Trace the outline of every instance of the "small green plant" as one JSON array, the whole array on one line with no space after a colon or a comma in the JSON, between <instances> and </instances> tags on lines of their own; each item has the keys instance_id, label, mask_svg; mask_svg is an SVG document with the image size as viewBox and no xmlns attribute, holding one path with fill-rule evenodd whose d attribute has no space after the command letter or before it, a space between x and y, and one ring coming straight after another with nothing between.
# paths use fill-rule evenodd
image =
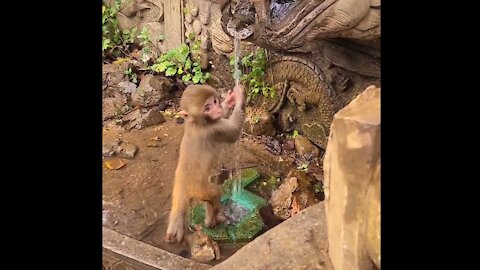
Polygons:
<instances>
[{"instance_id":1,"label":"small green plant","mask_svg":"<svg viewBox=\"0 0 480 270\"><path fill-rule=\"evenodd\" d=\"M297 130L294 130L292 135L291 138L294 139L297 137L298 137L299 134Z\"/></svg>"},{"instance_id":2,"label":"small green plant","mask_svg":"<svg viewBox=\"0 0 480 270\"><path fill-rule=\"evenodd\" d=\"M145 26L144 26L141 32L137 37L140 41L140 45L142 46L146 46L150 40L149 41L148 28Z\"/></svg>"},{"instance_id":3,"label":"small green plant","mask_svg":"<svg viewBox=\"0 0 480 270\"><path fill-rule=\"evenodd\" d=\"M163 73L168 76L182 75L182 80L186 82L191 81L196 84L200 83L204 84L210 76L210 72L203 72L198 61L192 61L190 57L190 48L187 44L183 44L178 47L173 49L162 55L158 58L156 62L151 68L154 72Z\"/></svg>"},{"instance_id":4,"label":"small green plant","mask_svg":"<svg viewBox=\"0 0 480 270\"><path fill-rule=\"evenodd\" d=\"M128 30L121 31L119 27L118 21L116 17L118 12L120 8L120 0L115 0L111 6L107 4L103 0L102 13L102 52L103 56L111 55L115 57L119 57L122 52L125 53L125 50L129 45L134 43L135 34L137 29L134 26L132 29Z\"/></svg>"},{"instance_id":5,"label":"small green plant","mask_svg":"<svg viewBox=\"0 0 480 270\"><path fill-rule=\"evenodd\" d=\"M248 87L247 98L249 100L253 99L260 93L264 96L268 97L275 98L276 94L275 90L269 85L265 81L266 50L261 48L247 55L242 58L239 64L239 73L235 73L234 68L235 60L233 55L230 59L230 65L233 67L232 70L233 77L235 78L239 76L243 84ZM243 75L241 70L244 70Z\"/></svg>"},{"instance_id":6,"label":"small green plant","mask_svg":"<svg viewBox=\"0 0 480 270\"><path fill-rule=\"evenodd\" d=\"M133 83L137 83L137 74L133 72L131 68L130 67L124 71L124 75L125 73Z\"/></svg>"},{"instance_id":7,"label":"small green plant","mask_svg":"<svg viewBox=\"0 0 480 270\"><path fill-rule=\"evenodd\" d=\"M314 184L314 192L317 193L324 192L324 189L322 184L321 183L318 183Z\"/></svg>"},{"instance_id":8,"label":"small green plant","mask_svg":"<svg viewBox=\"0 0 480 270\"><path fill-rule=\"evenodd\" d=\"M307 173L305 172L308 172L308 169L309 165L305 163L301 164L303 165L297 167L297 170Z\"/></svg>"}]
</instances>

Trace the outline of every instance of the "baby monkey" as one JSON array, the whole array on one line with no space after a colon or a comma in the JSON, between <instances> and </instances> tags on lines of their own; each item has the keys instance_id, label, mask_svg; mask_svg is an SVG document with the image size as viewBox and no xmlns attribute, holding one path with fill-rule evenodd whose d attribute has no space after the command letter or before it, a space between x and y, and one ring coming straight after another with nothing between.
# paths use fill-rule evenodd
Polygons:
<instances>
[{"instance_id":1,"label":"baby monkey","mask_svg":"<svg viewBox=\"0 0 480 270\"><path fill-rule=\"evenodd\" d=\"M220 212L221 187L209 181L211 169L222 148L224 143L234 143L240 138L243 125L245 120L244 105L245 94L243 86L235 86L233 91L229 91L225 100L221 104L219 92L207 85L190 85L184 91L180 101L180 114L185 120L184 133L180 147L178 164L176 169L172 197L172 204L165 238L166 242L182 241L184 233L184 224L186 213L191 200L203 201L205 208L205 225L211 227L220 222L224 222L225 218ZM227 119L228 112L233 107L232 115Z\"/></svg>"}]
</instances>

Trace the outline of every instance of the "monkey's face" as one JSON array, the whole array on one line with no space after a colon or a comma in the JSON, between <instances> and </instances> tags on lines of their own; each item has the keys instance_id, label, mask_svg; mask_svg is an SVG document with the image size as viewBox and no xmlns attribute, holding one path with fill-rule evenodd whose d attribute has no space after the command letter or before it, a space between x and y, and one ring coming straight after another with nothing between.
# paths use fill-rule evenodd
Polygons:
<instances>
[{"instance_id":1,"label":"monkey's face","mask_svg":"<svg viewBox=\"0 0 480 270\"><path fill-rule=\"evenodd\" d=\"M208 99L205 103L204 107L203 112L205 116L212 120L216 120L222 117L223 113L223 109L220 102L219 98L216 96L212 96L212 97Z\"/></svg>"}]
</instances>

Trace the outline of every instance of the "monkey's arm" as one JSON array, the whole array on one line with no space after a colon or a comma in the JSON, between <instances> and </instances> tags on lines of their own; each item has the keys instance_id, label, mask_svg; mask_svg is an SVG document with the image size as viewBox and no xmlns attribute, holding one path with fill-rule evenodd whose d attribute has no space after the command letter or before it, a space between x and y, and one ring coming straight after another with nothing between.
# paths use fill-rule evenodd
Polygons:
<instances>
[{"instance_id":1,"label":"monkey's arm","mask_svg":"<svg viewBox=\"0 0 480 270\"><path fill-rule=\"evenodd\" d=\"M240 138L242 128L245 120L245 116L243 103L237 103L234 108L232 114L229 119L223 118L219 119L214 125L212 129L212 135L214 140L222 142L233 143Z\"/></svg>"}]
</instances>

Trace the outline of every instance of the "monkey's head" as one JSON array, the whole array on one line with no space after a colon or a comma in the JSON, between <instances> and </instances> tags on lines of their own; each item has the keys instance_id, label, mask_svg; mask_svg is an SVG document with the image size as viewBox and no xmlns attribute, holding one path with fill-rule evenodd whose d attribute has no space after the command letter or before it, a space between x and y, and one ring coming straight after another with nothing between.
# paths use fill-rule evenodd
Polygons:
<instances>
[{"instance_id":1,"label":"monkey's head","mask_svg":"<svg viewBox=\"0 0 480 270\"><path fill-rule=\"evenodd\" d=\"M186 121L190 121L199 124L205 124L218 119L222 117L223 113L223 109L220 102L220 97L217 91L209 85L189 85L184 91L180 100L180 110L179 114L183 116Z\"/></svg>"}]
</instances>

